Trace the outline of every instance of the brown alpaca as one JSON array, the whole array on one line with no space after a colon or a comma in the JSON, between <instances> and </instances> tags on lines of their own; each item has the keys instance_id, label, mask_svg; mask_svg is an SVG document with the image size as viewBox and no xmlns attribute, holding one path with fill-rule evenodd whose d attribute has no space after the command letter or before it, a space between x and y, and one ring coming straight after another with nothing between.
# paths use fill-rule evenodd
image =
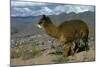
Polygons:
<instances>
[{"instance_id":1,"label":"brown alpaca","mask_svg":"<svg viewBox=\"0 0 100 67\"><path fill-rule=\"evenodd\" d=\"M64 55L64 56L68 56L69 54L70 53L77 52L79 47L78 47L80 44L80 40L82 40L83 41L85 45L85 49L88 50L89 49L88 44L88 38L89 30L87 25L85 25L87 24L80 20L73 20L61 22L63 23L58 26L55 26L52 22L50 18L47 16L43 15L43 16L40 20L38 24L38 27L42 28L43 30L47 32L47 34L55 38L56 38L64 44L63 47L64 53L63 51ZM75 43L75 48L73 49L72 50L73 42Z\"/></svg>"}]
</instances>

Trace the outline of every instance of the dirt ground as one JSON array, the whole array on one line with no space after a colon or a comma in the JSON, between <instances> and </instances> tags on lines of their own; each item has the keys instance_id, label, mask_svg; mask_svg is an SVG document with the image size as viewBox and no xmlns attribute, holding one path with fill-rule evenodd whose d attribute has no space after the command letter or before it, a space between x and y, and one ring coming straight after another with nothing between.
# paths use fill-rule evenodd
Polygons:
<instances>
[{"instance_id":1,"label":"dirt ground","mask_svg":"<svg viewBox=\"0 0 100 67\"><path fill-rule=\"evenodd\" d=\"M90 47L89 51L84 51L77 53L72 56L66 57L68 58L63 58L62 55L56 55L58 54L54 55L56 54L51 54L49 53L56 51L53 49L49 48L44 51L43 52L41 55L34 58L28 59L29 60L24 60L20 57L21 58L15 58L11 59L11 66L15 66L24 65L32 65L45 64L50 64L63 63L76 62L80 62L91 61L95 61L95 46L92 42L92 46L91 44Z\"/></svg>"}]
</instances>

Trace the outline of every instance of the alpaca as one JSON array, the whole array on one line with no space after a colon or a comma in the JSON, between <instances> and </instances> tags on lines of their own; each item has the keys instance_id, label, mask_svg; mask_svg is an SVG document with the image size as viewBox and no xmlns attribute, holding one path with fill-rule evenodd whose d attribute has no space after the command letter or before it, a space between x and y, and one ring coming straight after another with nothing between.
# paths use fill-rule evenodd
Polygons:
<instances>
[{"instance_id":1,"label":"alpaca","mask_svg":"<svg viewBox=\"0 0 100 67\"><path fill-rule=\"evenodd\" d=\"M72 52L72 54L78 51L80 43L80 39L81 40L84 42L85 46L85 48L83 49L88 50L89 48L88 43L88 39L89 29L86 23L81 20L72 20L61 22L63 23L58 26L54 25L52 22L52 21L48 16L44 15L43 15L41 19L40 19L38 23L38 27L42 29L49 35L52 37L56 38L57 39L61 42L63 43L63 54L64 56L68 56L70 52L70 55ZM73 44L74 41L75 44L75 48L72 48Z\"/></svg>"}]
</instances>

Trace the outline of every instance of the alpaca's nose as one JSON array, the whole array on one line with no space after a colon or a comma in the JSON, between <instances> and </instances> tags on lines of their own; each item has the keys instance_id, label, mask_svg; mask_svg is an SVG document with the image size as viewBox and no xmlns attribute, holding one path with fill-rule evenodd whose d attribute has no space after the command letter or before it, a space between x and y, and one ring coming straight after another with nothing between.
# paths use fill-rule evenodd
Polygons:
<instances>
[{"instance_id":1,"label":"alpaca's nose","mask_svg":"<svg viewBox=\"0 0 100 67\"><path fill-rule=\"evenodd\" d=\"M38 28L42 28L41 25L38 24L37 26Z\"/></svg>"}]
</instances>

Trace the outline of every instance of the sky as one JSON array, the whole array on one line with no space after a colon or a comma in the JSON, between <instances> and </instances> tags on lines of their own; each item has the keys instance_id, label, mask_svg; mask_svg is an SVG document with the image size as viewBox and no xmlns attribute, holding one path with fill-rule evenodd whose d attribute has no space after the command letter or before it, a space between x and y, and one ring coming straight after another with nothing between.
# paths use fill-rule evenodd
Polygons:
<instances>
[{"instance_id":1,"label":"sky","mask_svg":"<svg viewBox=\"0 0 100 67\"><path fill-rule=\"evenodd\" d=\"M94 11L94 9L95 11L94 6L86 5L74 5L66 4L52 3L41 2L37 2L25 0L11 0L11 16L36 16L45 14L46 15L58 15L62 13L68 13L73 12L78 13L88 11Z\"/></svg>"}]
</instances>

